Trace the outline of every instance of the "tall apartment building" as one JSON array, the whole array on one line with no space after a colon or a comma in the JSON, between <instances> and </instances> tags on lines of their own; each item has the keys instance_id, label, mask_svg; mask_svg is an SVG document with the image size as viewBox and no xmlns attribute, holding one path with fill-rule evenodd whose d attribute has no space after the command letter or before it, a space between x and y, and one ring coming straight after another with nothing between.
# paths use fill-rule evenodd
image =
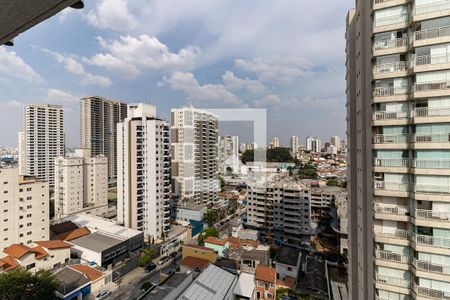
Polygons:
<instances>
[{"instance_id":1,"label":"tall apartment building","mask_svg":"<svg viewBox=\"0 0 450 300\"><path fill-rule=\"evenodd\" d=\"M35 177L29 176L19 175L19 170L16 168L8 168L4 169L0 169L0 201L1 205L0 214L0 249L4 249L14 243L21 243L27 245L31 245L33 241L45 240L49 240L49 186L47 182L39 181Z\"/></svg>"},{"instance_id":2,"label":"tall apartment building","mask_svg":"<svg viewBox=\"0 0 450 300\"><path fill-rule=\"evenodd\" d=\"M277 148L280 147L280 142L279 138L275 136L274 138L273 136L272 142L272 144L271 142L273 148Z\"/></svg>"},{"instance_id":3,"label":"tall apartment building","mask_svg":"<svg viewBox=\"0 0 450 300\"><path fill-rule=\"evenodd\" d=\"M47 181L51 187L54 185L54 159L65 154L65 149L63 108L61 105L39 104L28 104L24 110L24 118L23 131L18 134L19 156L19 168L21 175L35 176L38 180Z\"/></svg>"},{"instance_id":4,"label":"tall apartment building","mask_svg":"<svg viewBox=\"0 0 450 300\"><path fill-rule=\"evenodd\" d=\"M322 145L321 140L316 137L308 136L306 139L306 150L308 151L320 153L322 148Z\"/></svg>"},{"instance_id":5,"label":"tall apartment building","mask_svg":"<svg viewBox=\"0 0 450 300\"><path fill-rule=\"evenodd\" d=\"M218 149L219 156L219 173L224 174L230 173L229 170L233 173L240 173L240 167L239 144L239 137L237 136L225 135L227 136L219 136L219 151Z\"/></svg>"},{"instance_id":6,"label":"tall apartment building","mask_svg":"<svg viewBox=\"0 0 450 300\"><path fill-rule=\"evenodd\" d=\"M108 176L110 182L115 182L117 175L117 124L123 121L127 116L127 104L117 100L113 100L98 96L90 96L81 98L80 114L81 122L81 147L91 149L92 156L103 155L108 158Z\"/></svg>"},{"instance_id":7,"label":"tall apartment building","mask_svg":"<svg viewBox=\"0 0 450 300\"><path fill-rule=\"evenodd\" d=\"M247 225L251 228L261 231L261 235L269 239L276 240L281 240L293 244L300 244L305 243L308 239L308 235L314 234L314 230L316 226L311 218L312 214L311 203L311 196L310 191L301 185L292 182L288 183L276 180L262 183L250 183L247 196L248 201L247 210Z\"/></svg>"},{"instance_id":8,"label":"tall apartment building","mask_svg":"<svg viewBox=\"0 0 450 300\"><path fill-rule=\"evenodd\" d=\"M377 0L373 1L357 1L355 9L350 11L347 18L347 110L349 149L349 235L350 239L349 252L350 271L349 286L351 299L448 299L450 295L450 90L449 78L450 70L450 2L441 0Z\"/></svg>"},{"instance_id":9,"label":"tall apartment building","mask_svg":"<svg viewBox=\"0 0 450 300\"><path fill-rule=\"evenodd\" d=\"M336 136L332 136L330 139L330 143L331 145L336 147L338 151L339 150L341 149L341 141L340 137Z\"/></svg>"},{"instance_id":10,"label":"tall apartment building","mask_svg":"<svg viewBox=\"0 0 450 300\"><path fill-rule=\"evenodd\" d=\"M118 165L117 188L118 201L117 219L127 227L143 231L145 235L149 235L154 238L161 238L170 230L170 159L169 124L156 116L156 108L152 105L140 103L128 105L128 117L121 123L117 124Z\"/></svg>"},{"instance_id":11,"label":"tall apartment building","mask_svg":"<svg viewBox=\"0 0 450 300\"><path fill-rule=\"evenodd\" d=\"M213 114L209 112L191 107L172 109L171 114L172 165L172 174L174 195L177 200L188 202L195 204L202 204L215 203L217 199L217 192L220 190L218 178L218 118Z\"/></svg>"},{"instance_id":12,"label":"tall apartment building","mask_svg":"<svg viewBox=\"0 0 450 300\"><path fill-rule=\"evenodd\" d=\"M90 149L75 149L75 155L72 157L58 157L55 162L55 218L60 219L61 217L82 212L100 216L108 212L108 159L102 155L95 156L91 156Z\"/></svg>"},{"instance_id":13,"label":"tall apartment building","mask_svg":"<svg viewBox=\"0 0 450 300\"><path fill-rule=\"evenodd\" d=\"M290 147L291 155L294 157L296 157L297 152L298 154L299 145L299 141L298 136L291 136L290 141Z\"/></svg>"}]
</instances>

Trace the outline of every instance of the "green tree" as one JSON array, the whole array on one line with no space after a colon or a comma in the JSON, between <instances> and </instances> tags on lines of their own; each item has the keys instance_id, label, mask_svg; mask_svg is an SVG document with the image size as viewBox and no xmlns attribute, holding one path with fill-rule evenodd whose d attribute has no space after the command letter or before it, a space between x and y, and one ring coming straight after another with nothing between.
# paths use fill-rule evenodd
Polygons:
<instances>
[{"instance_id":1,"label":"green tree","mask_svg":"<svg viewBox=\"0 0 450 300\"><path fill-rule=\"evenodd\" d=\"M216 228L212 227L210 227L203 230L203 231L199 233L198 238L198 244L200 245L204 245L204 240L208 237L210 236L217 237L219 236L219 234Z\"/></svg>"},{"instance_id":2,"label":"green tree","mask_svg":"<svg viewBox=\"0 0 450 300\"><path fill-rule=\"evenodd\" d=\"M138 261L138 265L141 267L145 267L149 264L150 264L153 258L155 258L155 256L156 252L152 249L151 248L147 248L143 250L139 257Z\"/></svg>"},{"instance_id":3,"label":"green tree","mask_svg":"<svg viewBox=\"0 0 450 300\"><path fill-rule=\"evenodd\" d=\"M284 148L278 147L280 148L267 149L266 152L266 161L269 162L293 162L295 161L293 157L291 156L289 148ZM248 150L243 153L241 160L244 164L248 162L250 162L254 161L255 151L255 150ZM256 150L256 151L260 153L265 150L259 149Z\"/></svg>"},{"instance_id":4,"label":"green tree","mask_svg":"<svg viewBox=\"0 0 450 300\"><path fill-rule=\"evenodd\" d=\"M0 299L5 300L26 300L57 299L55 293L55 292L59 285L59 281L50 271L44 270L39 270L34 274L22 268L18 268L7 272L0 273Z\"/></svg>"},{"instance_id":5,"label":"green tree","mask_svg":"<svg viewBox=\"0 0 450 300\"><path fill-rule=\"evenodd\" d=\"M205 213L203 217L203 220L211 226L216 222L218 221L219 217L217 211L212 209L208 209Z\"/></svg>"},{"instance_id":6,"label":"green tree","mask_svg":"<svg viewBox=\"0 0 450 300\"><path fill-rule=\"evenodd\" d=\"M327 186L338 186L339 184L340 183L336 180L329 180L326 182Z\"/></svg>"}]
</instances>

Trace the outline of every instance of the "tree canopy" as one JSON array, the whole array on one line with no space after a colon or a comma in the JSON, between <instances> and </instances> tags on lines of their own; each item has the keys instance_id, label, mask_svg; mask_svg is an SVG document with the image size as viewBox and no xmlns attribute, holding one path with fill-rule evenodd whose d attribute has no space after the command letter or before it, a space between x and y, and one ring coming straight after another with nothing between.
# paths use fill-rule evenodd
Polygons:
<instances>
[{"instance_id":1,"label":"tree canopy","mask_svg":"<svg viewBox=\"0 0 450 300\"><path fill-rule=\"evenodd\" d=\"M280 148L267 149L266 152L266 161L269 162L294 162L294 158L291 156L289 148L285 148L279 147ZM250 162L254 161L255 150L248 150L243 153L241 161L244 163ZM265 150L260 149L256 150L261 152Z\"/></svg>"},{"instance_id":2,"label":"tree canopy","mask_svg":"<svg viewBox=\"0 0 450 300\"><path fill-rule=\"evenodd\" d=\"M210 227L203 230L203 231L199 233L198 238L198 244L200 245L204 245L204 241L207 237L211 236L218 237L219 235L219 234L216 228L212 227Z\"/></svg>"}]
</instances>

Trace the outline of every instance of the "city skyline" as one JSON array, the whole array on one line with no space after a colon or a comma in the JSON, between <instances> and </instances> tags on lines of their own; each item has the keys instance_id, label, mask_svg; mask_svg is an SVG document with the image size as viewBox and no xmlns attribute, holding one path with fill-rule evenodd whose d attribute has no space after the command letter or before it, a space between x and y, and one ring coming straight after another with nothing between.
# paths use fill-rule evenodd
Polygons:
<instances>
[{"instance_id":1,"label":"city skyline","mask_svg":"<svg viewBox=\"0 0 450 300\"><path fill-rule=\"evenodd\" d=\"M24 103L39 102L61 104L65 107L67 146L79 146L79 101L82 96L99 95L131 103L146 102L160 107L161 116L168 120L169 110L191 103L199 108L218 107L268 107L269 136L279 136L281 140L287 140L292 135L305 136L312 133L324 139L336 134L344 137L344 43L342 37L346 28L342 18L352 1L337 3L311 4L297 1L274 5L277 14L268 14L270 2L258 2L251 18L243 18L242 11L246 11L253 4L229 3L220 0L216 5L189 5L176 1L172 3L184 9L173 11L161 1L151 1L148 11L136 13L143 0L132 4L117 0L111 1L87 2L84 11L67 10L20 35L12 48L3 47L0 51L0 84L4 92L0 98L0 126L8 125L11 130L0 132L1 145L14 146L18 143L11 132L20 131L19 119ZM141 26L150 14L156 18L153 26ZM292 40L292 35L299 38L287 47L283 44L283 40ZM253 28L242 34L236 26L239 22L243 28ZM114 4L121 6L121 13L108 8ZM342 120L331 128L327 125L331 120ZM300 119L305 125L298 129L295 123ZM123 22L123 28L117 28L114 22ZM339 47L327 47L330 40ZM253 26L246 26L241 22L248 22ZM236 131L223 133L237 135ZM10 69L16 70L12 76Z\"/></svg>"}]
</instances>

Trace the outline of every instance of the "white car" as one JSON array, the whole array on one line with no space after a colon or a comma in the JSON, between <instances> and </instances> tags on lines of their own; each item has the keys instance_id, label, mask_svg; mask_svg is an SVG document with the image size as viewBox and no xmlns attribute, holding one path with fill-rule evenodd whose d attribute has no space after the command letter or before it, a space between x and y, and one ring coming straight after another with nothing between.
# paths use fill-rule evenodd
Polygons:
<instances>
[{"instance_id":1,"label":"white car","mask_svg":"<svg viewBox=\"0 0 450 300\"><path fill-rule=\"evenodd\" d=\"M96 295L95 300L101 300L105 299L111 295L111 291L107 290L103 290L105 291L98 292L100 293Z\"/></svg>"}]
</instances>

